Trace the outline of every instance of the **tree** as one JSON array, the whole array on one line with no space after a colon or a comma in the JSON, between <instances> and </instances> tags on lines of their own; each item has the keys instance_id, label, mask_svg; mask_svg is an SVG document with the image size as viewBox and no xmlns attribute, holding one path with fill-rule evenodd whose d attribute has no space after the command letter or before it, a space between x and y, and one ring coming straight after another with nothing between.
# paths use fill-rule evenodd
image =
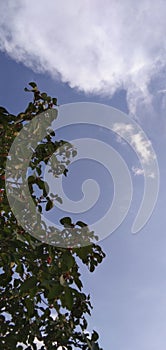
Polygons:
<instances>
[{"instance_id":1,"label":"tree","mask_svg":"<svg viewBox=\"0 0 166 350\"><path fill-rule=\"evenodd\" d=\"M92 273L97 265L102 262L105 255L99 245L92 243L92 239L95 237L86 224L80 221L73 223L71 218L67 217L61 219L62 230L57 235L68 244L64 248L61 242L52 243L53 231L42 222L40 213L51 210L55 201L62 201L56 194L49 194L49 186L43 179L43 173L44 165L48 164L50 157L53 153L56 167L51 163L51 168L55 177L67 175L67 166L72 158L77 152L69 142L55 140L55 132L46 125L47 134L33 150L28 170L26 181L28 181L28 192L20 192L20 188L24 175L24 158L17 154L22 149L16 148L15 171L10 174L10 166L11 158L7 156L13 142L23 129L26 137L26 128L35 117L49 111L55 113L58 100L40 92L36 84L31 81L29 89L25 88L26 91L31 91L34 97L24 112L14 116L4 108L0 106L0 152L1 156L0 165L0 221L1 225L0 236L1 245L0 252L0 282L1 288L0 305L1 309L0 318L1 330L0 339L3 349L37 349L34 339L42 340L44 344L40 349L66 349L101 350L98 344L98 333L93 331L91 337L87 331L87 324L86 315L91 313L91 307L90 296L82 292L83 287L78 262L79 258ZM32 236L28 231L28 219L33 213L30 206L25 205L29 191L35 208L35 214L38 220L37 225L40 230L35 227ZM26 226L22 227L11 209L11 202L23 218ZM37 132L40 121L40 118L31 134L31 141ZM42 241L41 232L49 237L48 241ZM8 174L5 169L8 162ZM85 244L80 245L80 238Z\"/></svg>"}]
</instances>

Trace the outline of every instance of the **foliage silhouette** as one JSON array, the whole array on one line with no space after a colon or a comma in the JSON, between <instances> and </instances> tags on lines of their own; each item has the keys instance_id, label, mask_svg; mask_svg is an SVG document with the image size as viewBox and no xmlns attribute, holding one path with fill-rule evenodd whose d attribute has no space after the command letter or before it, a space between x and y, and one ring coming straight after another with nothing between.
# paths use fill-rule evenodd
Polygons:
<instances>
[{"instance_id":1,"label":"foliage silhouette","mask_svg":"<svg viewBox=\"0 0 166 350\"><path fill-rule=\"evenodd\" d=\"M88 226L80 221L73 223L71 218L66 217L59 220L62 226L61 237L68 240L68 248L58 247L50 241L44 243L36 233L34 226L34 237L27 232L18 222L11 209L6 192L7 187L13 197L15 205L19 205L21 215L25 214L22 207L27 214L26 219L31 213L24 205L26 201L26 193L19 193L20 179L22 175L23 159L18 160L16 152L15 174L11 174L12 179L6 178L6 162L10 162L8 154L13 142L23 128L38 115L47 111L56 110L57 106L57 99L40 92L36 84L32 81L25 90L33 93L33 99L24 112L14 116L4 108L0 107L0 219L1 224L0 237L1 244L0 253L0 289L1 293L0 300L0 323L1 327L0 339L3 349L37 349L36 340L43 341L40 349L59 349L60 345L64 349L101 350L98 344L98 334L94 331L88 335L86 315L91 313L91 307L90 296L84 293L78 263L79 259L86 265L91 272L95 270L96 266L101 263L105 255L99 245L92 243L95 234L89 231ZM50 157L54 153L55 168L52 162L51 167L54 177L67 176L67 167L72 157L76 155L76 150L69 142L55 140L55 132L47 127L47 135L37 146L33 153L29 166L27 177L31 197L38 213L51 210L56 201L63 202L57 194L49 194L49 186L43 179L42 173L44 164L48 164ZM85 245L80 247L78 237L84 231L82 239L88 238ZM37 124L31 135L31 140L37 129ZM37 225L41 225L40 219ZM43 230L47 231L46 226Z\"/></svg>"}]
</instances>

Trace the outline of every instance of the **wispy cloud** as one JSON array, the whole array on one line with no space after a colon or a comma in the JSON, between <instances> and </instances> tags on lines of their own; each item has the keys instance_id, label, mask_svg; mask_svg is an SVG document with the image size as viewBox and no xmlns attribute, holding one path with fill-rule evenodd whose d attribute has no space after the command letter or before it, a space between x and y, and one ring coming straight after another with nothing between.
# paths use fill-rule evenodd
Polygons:
<instances>
[{"instance_id":1,"label":"wispy cloud","mask_svg":"<svg viewBox=\"0 0 166 350\"><path fill-rule=\"evenodd\" d=\"M133 166L132 169L134 175L137 176L142 176L140 175L144 176L145 174L144 169L137 167ZM155 178L155 174L153 172L149 172L147 175L149 178L154 179Z\"/></svg>"},{"instance_id":2,"label":"wispy cloud","mask_svg":"<svg viewBox=\"0 0 166 350\"><path fill-rule=\"evenodd\" d=\"M128 141L130 145L134 148L140 158L142 163L147 165L149 163L154 159L154 154L150 140L146 139L142 131L139 131L135 130L133 125L129 124L121 123L115 123L114 126L113 130L117 133L123 138ZM120 140L118 135L118 141Z\"/></svg>"},{"instance_id":3,"label":"wispy cloud","mask_svg":"<svg viewBox=\"0 0 166 350\"><path fill-rule=\"evenodd\" d=\"M132 170L134 174L135 175L139 175L137 176L144 175L144 170L140 168L134 166L133 165Z\"/></svg>"},{"instance_id":4,"label":"wispy cloud","mask_svg":"<svg viewBox=\"0 0 166 350\"><path fill-rule=\"evenodd\" d=\"M130 110L134 111L136 103L152 100L148 89L148 85L151 79L165 65L166 43L165 33L166 29L166 2L162 0L155 1L143 0L136 2L132 0L121 1L113 0L105 0L104 7L100 0L91 1L71 0L69 3L63 0L51 1L40 0L40 5L32 0L16 1L7 0L1 1L0 32L0 49L6 52L12 57L35 70L43 72L49 72L53 78L59 77L64 82L68 82L71 87L75 87L88 93L90 92L106 94L110 96L118 89L124 87L127 91L127 96Z\"/></svg>"},{"instance_id":5,"label":"wispy cloud","mask_svg":"<svg viewBox=\"0 0 166 350\"><path fill-rule=\"evenodd\" d=\"M163 89L161 90L156 91L159 93L166 93L166 89Z\"/></svg>"}]
</instances>

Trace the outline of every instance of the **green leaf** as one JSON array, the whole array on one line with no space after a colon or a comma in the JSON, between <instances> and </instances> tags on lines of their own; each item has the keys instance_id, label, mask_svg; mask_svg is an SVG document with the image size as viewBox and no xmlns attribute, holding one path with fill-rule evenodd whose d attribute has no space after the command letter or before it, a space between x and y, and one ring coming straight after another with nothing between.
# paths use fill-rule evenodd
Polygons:
<instances>
[{"instance_id":1,"label":"green leaf","mask_svg":"<svg viewBox=\"0 0 166 350\"><path fill-rule=\"evenodd\" d=\"M35 176L32 175L28 177L28 183L30 184L34 184L36 179Z\"/></svg>"},{"instance_id":2,"label":"green leaf","mask_svg":"<svg viewBox=\"0 0 166 350\"><path fill-rule=\"evenodd\" d=\"M47 102L51 102L51 96L47 96Z\"/></svg>"},{"instance_id":3,"label":"green leaf","mask_svg":"<svg viewBox=\"0 0 166 350\"><path fill-rule=\"evenodd\" d=\"M16 268L16 272L20 274L22 276L23 276L24 270L22 263L19 263Z\"/></svg>"},{"instance_id":4,"label":"green leaf","mask_svg":"<svg viewBox=\"0 0 166 350\"><path fill-rule=\"evenodd\" d=\"M93 331L92 336L92 340L95 342L98 340L99 336L97 332L95 331Z\"/></svg>"},{"instance_id":5,"label":"green leaf","mask_svg":"<svg viewBox=\"0 0 166 350\"><path fill-rule=\"evenodd\" d=\"M10 114L8 112L4 107L0 106L0 114Z\"/></svg>"},{"instance_id":6,"label":"green leaf","mask_svg":"<svg viewBox=\"0 0 166 350\"><path fill-rule=\"evenodd\" d=\"M21 286L20 290L22 291L20 292L26 292L35 287L37 282L37 280L35 276L30 276L32 277L27 278Z\"/></svg>"},{"instance_id":7,"label":"green leaf","mask_svg":"<svg viewBox=\"0 0 166 350\"><path fill-rule=\"evenodd\" d=\"M43 195L45 197L48 195L49 191L49 186L47 182L44 182Z\"/></svg>"},{"instance_id":8,"label":"green leaf","mask_svg":"<svg viewBox=\"0 0 166 350\"><path fill-rule=\"evenodd\" d=\"M66 287L65 292L65 294L61 296L61 299L63 307L65 307L69 310L72 310L73 302L73 297L71 289L68 287Z\"/></svg>"},{"instance_id":9,"label":"green leaf","mask_svg":"<svg viewBox=\"0 0 166 350\"><path fill-rule=\"evenodd\" d=\"M82 289L83 285L80 279L79 278L75 278L74 281L76 285L79 289L80 291Z\"/></svg>"},{"instance_id":10,"label":"green leaf","mask_svg":"<svg viewBox=\"0 0 166 350\"><path fill-rule=\"evenodd\" d=\"M42 171L41 172L41 167L39 166L40 167L36 167L36 170L39 176L41 175Z\"/></svg>"},{"instance_id":11,"label":"green leaf","mask_svg":"<svg viewBox=\"0 0 166 350\"><path fill-rule=\"evenodd\" d=\"M44 344L41 348L43 349L47 347L51 349L60 343L62 348L71 350L75 346L85 350L99 350L97 333L93 332L92 336L83 331L88 327L84 315L90 314L91 305L90 300L82 291L83 286L79 269L79 257L88 268L93 269L103 259L104 255L100 247L93 244L82 249L74 248L70 238L72 227L76 238L80 232L84 231L87 238L87 244L91 241L94 231L90 232L85 222L77 221L76 229L71 217L61 218L61 236L57 240L53 230L47 226L39 211L44 210L47 203L46 211L51 209L55 200L61 203L61 199L56 193L51 195L49 191L49 186L44 181L45 165L51 163L51 172L56 177L68 175L67 168L71 157L78 154L73 145L63 140L55 139L55 134L50 125L58 116L57 99L49 96L44 92L40 92L35 82L31 82L24 90L32 93L32 100L27 106L24 111L15 116L9 113L4 107L0 107L0 144L2 156L0 173L1 179L1 214L0 219L1 223L0 238L2 247L1 258L1 271L0 275L2 290L1 306L5 316L1 315L0 319L2 344L2 349L22 349L23 347L37 349L34 339L43 340ZM14 146L15 162L15 170L13 176L15 184L11 192L13 206L22 214L27 230L29 226L29 217L34 221L34 237L20 227L19 223L14 216L8 202L5 187L5 159L15 138L23 127L25 132L20 135L20 145ZM29 206L24 206L26 199L26 192L20 197L18 189L26 177L32 199L35 203L35 214ZM28 159L30 145L33 153L26 172L22 171L24 166L24 159ZM56 321L51 318L51 307L56 314ZM67 249L63 248L63 241L67 236ZM6 315L11 314L11 321ZM37 234L41 227L41 235ZM42 128L39 128L42 118ZM85 340L87 336L89 343Z\"/></svg>"},{"instance_id":12,"label":"green leaf","mask_svg":"<svg viewBox=\"0 0 166 350\"><path fill-rule=\"evenodd\" d=\"M45 188L45 184L43 180L39 178L37 178L36 181L37 186L41 189L44 190Z\"/></svg>"},{"instance_id":13,"label":"green leaf","mask_svg":"<svg viewBox=\"0 0 166 350\"><path fill-rule=\"evenodd\" d=\"M89 246L81 247L77 249L76 248L76 253L78 257L82 260L87 260L88 253L89 254L93 253L92 252L92 248L89 244Z\"/></svg>"},{"instance_id":14,"label":"green leaf","mask_svg":"<svg viewBox=\"0 0 166 350\"><path fill-rule=\"evenodd\" d=\"M50 289L49 287L49 292L47 298L50 300L54 299L60 296L63 290L63 287L57 283L58 284L51 285Z\"/></svg>"},{"instance_id":15,"label":"green leaf","mask_svg":"<svg viewBox=\"0 0 166 350\"><path fill-rule=\"evenodd\" d=\"M56 105L57 105L57 98L52 98L53 104Z\"/></svg>"},{"instance_id":16,"label":"green leaf","mask_svg":"<svg viewBox=\"0 0 166 350\"><path fill-rule=\"evenodd\" d=\"M72 222L70 217L65 217L61 219L60 218L60 222L63 226L67 227L71 227L72 226Z\"/></svg>"},{"instance_id":17,"label":"green leaf","mask_svg":"<svg viewBox=\"0 0 166 350\"><path fill-rule=\"evenodd\" d=\"M25 303L28 313L28 314L30 317L33 316L34 312L34 304L32 300L28 298L25 299Z\"/></svg>"},{"instance_id":18,"label":"green leaf","mask_svg":"<svg viewBox=\"0 0 166 350\"><path fill-rule=\"evenodd\" d=\"M89 226L87 224L81 221L77 221L76 224L77 226L84 227Z\"/></svg>"},{"instance_id":19,"label":"green leaf","mask_svg":"<svg viewBox=\"0 0 166 350\"><path fill-rule=\"evenodd\" d=\"M63 262L66 266L69 271L74 265L75 263L75 260L70 252L66 251L63 255L62 257L63 261Z\"/></svg>"},{"instance_id":20,"label":"green leaf","mask_svg":"<svg viewBox=\"0 0 166 350\"><path fill-rule=\"evenodd\" d=\"M32 88L36 88L37 87L36 83L32 82L29 83L29 84Z\"/></svg>"},{"instance_id":21,"label":"green leaf","mask_svg":"<svg viewBox=\"0 0 166 350\"><path fill-rule=\"evenodd\" d=\"M48 100L47 99L47 94L45 93L41 93L41 96L44 101Z\"/></svg>"}]
</instances>

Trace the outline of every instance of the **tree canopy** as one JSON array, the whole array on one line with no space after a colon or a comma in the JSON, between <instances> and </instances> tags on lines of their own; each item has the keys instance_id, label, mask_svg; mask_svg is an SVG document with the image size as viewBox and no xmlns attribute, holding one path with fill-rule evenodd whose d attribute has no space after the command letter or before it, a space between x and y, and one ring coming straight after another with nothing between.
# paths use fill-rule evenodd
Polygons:
<instances>
[{"instance_id":1,"label":"tree canopy","mask_svg":"<svg viewBox=\"0 0 166 350\"><path fill-rule=\"evenodd\" d=\"M49 193L49 186L43 179L44 166L49 162L50 158L54 153L54 161L50 164L54 177L67 176L68 166L72 157L76 156L76 151L73 145L62 140L56 140L56 131L52 130L46 120L45 124L46 136L38 135L41 114L48 111L54 115L57 111L57 98L49 97L46 92L41 93L35 83L31 82L25 90L33 93L33 101L29 103L25 111L15 116L7 111L4 107L0 107L0 226L0 287L1 294L0 299L0 341L4 350L13 349L37 349L36 340L43 341L40 349L66 349L101 350L98 343L98 335L96 331L89 334L86 316L91 314L92 307L89 296L84 293L79 266L79 259L92 273L105 256L100 246L93 243L94 233L90 231L87 225L81 221L73 222L72 218L68 217L61 218L60 222L62 229L55 234L55 229L46 226L41 219L41 213L51 210L57 201L62 202L61 198L55 193ZM30 122L34 120L39 115L38 121L31 132L31 158L28 164L28 169L25 169L25 154L21 156L21 152L25 139L21 138L18 146L13 146L15 139L20 135L28 136ZM8 156L12 146L15 153L14 166L10 174L12 159ZM30 218L35 220L32 234L29 233L29 222ZM28 192L21 187L24 180L28 182ZM35 145L36 135L42 139ZM28 204L29 193L33 206ZM24 228L20 223L22 216L24 220ZM17 210L18 218L12 211ZM65 240L65 246L61 243Z\"/></svg>"}]
</instances>

